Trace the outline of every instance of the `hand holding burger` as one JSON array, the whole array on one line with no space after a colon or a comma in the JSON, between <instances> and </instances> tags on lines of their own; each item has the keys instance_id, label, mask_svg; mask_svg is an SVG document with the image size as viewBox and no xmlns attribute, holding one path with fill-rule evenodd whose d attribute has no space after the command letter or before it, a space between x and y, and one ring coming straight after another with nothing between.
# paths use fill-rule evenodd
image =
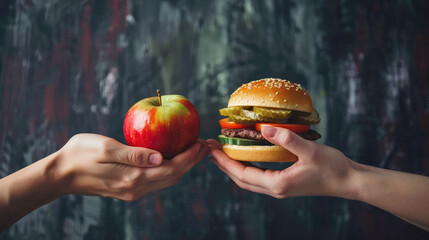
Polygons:
<instances>
[{"instance_id":1,"label":"hand holding burger","mask_svg":"<svg viewBox=\"0 0 429 240\"><path fill-rule=\"evenodd\" d=\"M385 210L425 230L429 230L429 214L427 214L429 194L429 177L374 167L357 163L348 158L342 153L336 149L307 140L287 128L266 125L261 127L261 134L264 139L289 151L291 155L296 156L296 161L292 166L280 171L266 170L255 167L249 163L233 160L224 145L212 139L208 140L212 162L231 178L239 187L247 190L272 196L281 199L294 196L333 196L361 201ZM251 158L250 154L244 155L243 159ZM312 117L307 116L306 120L313 121ZM258 162L264 158L258 158ZM254 155L258 154L253 150Z\"/></svg>"},{"instance_id":2,"label":"hand holding burger","mask_svg":"<svg viewBox=\"0 0 429 240\"><path fill-rule=\"evenodd\" d=\"M429 177L374 167L357 163L348 158L342 153L336 149L306 140L287 129L267 126L261 130L264 138L287 149L299 158L292 166L280 171L265 170L232 159L222 152L222 145L215 140L208 140L212 162L231 178L240 188L247 190L272 196L281 199L294 196L332 196L361 201L385 210L425 230L429 230L429 215L427 211L429 207Z\"/></svg>"},{"instance_id":3,"label":"hand holding burger","mask_svg":"<svg viewBox=\"0 0 429 240\"><path fill-rule=\"evenodd\" d=\"M298 157L297 161L292 166L280 171L267 170L261 169L250 164L234 160L227 156L222 150L222 145L214 140L208 140L212 158L210 160L214 163L234 181L240 187L247 190L272 196L276 198L284 198L292 196L306 196L321 195L340 196L350 198L354 198L353 193L357 192L357 184L353 181L352 168L354 162L346 158L342 153L335 149L310 141L306 140L288 129L268 126L262 127L262 135L270 142L286 149Z\"/></svg>"},{"instance_id":4,"label":"hand holding burger","mask_svg":"<svg viewBox=\"0 0 429 240\"><path fill-rule=\"evenodd\" d=\"M219 140L223 145L223 151L232 159L244 161L269 162L291 162L296 161L297 157L289 151L280 146L277 146L267 141L261 133L262 126L270 126L288 129L296 133L309 140L317 140L321 135L315 131L310 129L310 125L316 124L320 122L319 116L317 112L313 107L311 98L307 91L299 85L280 79L267 78L244 84L231 95L227 108L220 109L220 114L229 117L220 120L222 135L219 135Z\"/></svg>"}]
</instances>

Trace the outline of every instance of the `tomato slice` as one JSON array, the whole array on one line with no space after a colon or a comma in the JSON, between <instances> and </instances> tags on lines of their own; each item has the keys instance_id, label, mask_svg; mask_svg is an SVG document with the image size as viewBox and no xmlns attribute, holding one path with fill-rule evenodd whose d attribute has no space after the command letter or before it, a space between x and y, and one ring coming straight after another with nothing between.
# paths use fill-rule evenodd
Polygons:
<instances>
[{"instance_id":1,"label":"tomato slice","mask_svg":"<svg viewBox=\"0 0 429 240\"><path fill-rule=\"evenodd\" d=\"M242 128L250 128L254 127L252 125L248 125L240 124L230 121L229 120L228 118L226 118L219 120L219 121L221 128L239 129Z\"/></svg>"},{"instance_id":2,"label":"tomato slice","mask_svg":"<svg viewBox=\"0 0 429 240\"><path fill-rule=\"evenodd\" d=\"M310 129L310 125L292 124L287 124L269 123L257 123L255 126L256 130L261 131L263 125L264 126L268 126L285 128L290 130L296 133L302 133L306 132Z\"/></svg>"}]
</instances>

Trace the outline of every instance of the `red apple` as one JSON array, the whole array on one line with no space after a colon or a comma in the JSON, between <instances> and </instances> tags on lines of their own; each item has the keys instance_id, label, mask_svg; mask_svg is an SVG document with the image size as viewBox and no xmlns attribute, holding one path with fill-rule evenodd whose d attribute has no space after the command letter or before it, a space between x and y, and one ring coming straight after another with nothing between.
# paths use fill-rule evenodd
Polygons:
<instances>
[{"instance_id":1,"label":"red apple","mask_svg":"<svg viewBox=\"0 0 429 240\"><path fill-rule=\"evenodd\" d=\"M153 149L162 153L164 158L168 159L182 152L198 139L200 124L198 113L192 103L184 97L179 95L163 95L165 96L152 97L141 100L131 107L126 115L123 126L125 138L128 145Z\"/></svg>"}]
</instances>

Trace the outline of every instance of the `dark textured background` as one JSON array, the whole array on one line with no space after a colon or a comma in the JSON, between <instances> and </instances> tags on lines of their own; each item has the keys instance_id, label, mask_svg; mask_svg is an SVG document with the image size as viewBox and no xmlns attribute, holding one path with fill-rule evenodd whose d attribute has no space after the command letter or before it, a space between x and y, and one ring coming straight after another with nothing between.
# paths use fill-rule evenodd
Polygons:
<instances>
[{"instance_id":1,"label":"dark textured background","mask_svg":"<svg viewBox=\"0 0 429 240\"><path fill-rule=\"evenodd\" d=\"M136 100L155 95L157 87L167 94L175 93L187 96L198 108L202 121L201 138L214 137L219 133L217 109L226 106L230 93L245 82L265 77L281 77L301 84L310 92L323 120L317 128L323 135L321 142L338 148L355 161L386 168L429 175L429 100L428 95L429 71L429 2L424 0L368 0L364 1L342 0L271 0L267 1L249 0L171 0L167 1L147 0L0 0L0 178L5 176L59 149L74 134L84 132L100 133L124 142L121 125L126 112ZM383 211L365 204L331 197L304 197L281 200L241 190L206 159L185 176L179 185L153 193L131 203L98 197L65 196L35 211L0 235L1 239L399 239L429 239L429 234Z\"/></svg>"}]
</instances>

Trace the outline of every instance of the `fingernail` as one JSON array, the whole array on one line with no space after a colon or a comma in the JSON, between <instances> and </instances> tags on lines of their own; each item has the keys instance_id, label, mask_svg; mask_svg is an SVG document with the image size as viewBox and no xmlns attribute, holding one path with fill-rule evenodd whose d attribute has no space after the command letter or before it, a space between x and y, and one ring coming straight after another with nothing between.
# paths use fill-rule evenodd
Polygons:
<instances>
[{"instance_id":1,"label":"fingernail","mask_svg":"<svg viewBox=\"0 0 429 240\"><path fill-rule=\"evenodd\" d=\"M262 131L263 135L269 138L274 137L276 133L277 129L273 127L269 126L263 126Z\"/></svg>"},{"instance_id":2,"label":"fingernail","mask_svg":"<svg viewBox=\"0 0 429 240\"><path fill-rule=\"evenodd\" d=\"M149 163L153 165L157 165L160 164L162 160L162 156L160 154L154 153L156 154L151 154L149 157Z\"/></svg>"}]
</instances>

